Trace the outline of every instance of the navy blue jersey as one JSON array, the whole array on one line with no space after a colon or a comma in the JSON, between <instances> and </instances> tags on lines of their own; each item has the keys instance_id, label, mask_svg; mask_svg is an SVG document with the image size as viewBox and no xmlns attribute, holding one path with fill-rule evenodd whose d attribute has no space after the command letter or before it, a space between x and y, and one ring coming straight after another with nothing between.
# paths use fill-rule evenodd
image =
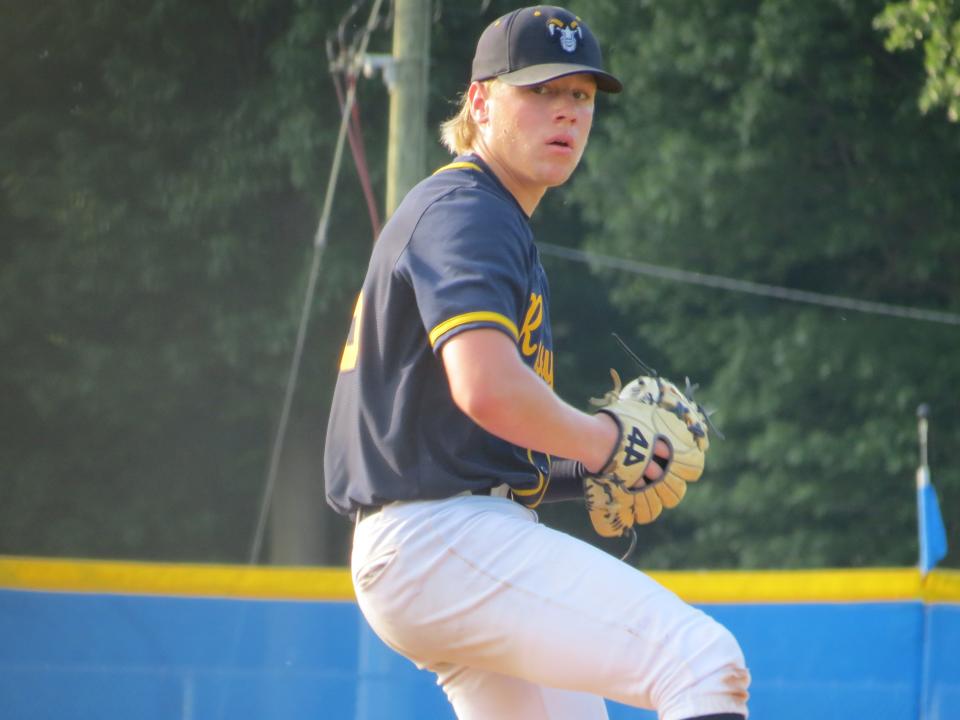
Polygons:
<instances>
[{"instance_id":1,"label":"navy blue jersey","mask_svg":"<svg viewBox=\"0 0 960 720\"><path fill-rule=\"evenodd\" d=\"M374 247L341 361L327 432L324 465L327 500L336 511L348 515L359 505L378 505L399 500L438 499L507 482L520 502L536 506L545 491L550 457L509 443L483 430L454 405L439 352L445 342L463 330L492 327L510 336L522 358L552 388L555 359L550 328L548 283L524 211L479 157L467 155L442 168L411 190L387 223Z\"/></svg>"}]
</instances>

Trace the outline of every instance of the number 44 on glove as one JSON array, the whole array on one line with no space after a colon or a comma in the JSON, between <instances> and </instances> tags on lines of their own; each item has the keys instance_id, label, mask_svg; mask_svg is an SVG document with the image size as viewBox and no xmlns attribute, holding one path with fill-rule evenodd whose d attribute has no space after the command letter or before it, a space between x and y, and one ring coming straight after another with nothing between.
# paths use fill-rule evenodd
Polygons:
<instances>
[{"instance_id":1,"label":"number 44 on glove","mask_svg":"<svg viewBox=\"0 0 960 720\"><path fill-rule=\"evenodd\" d=\"M584 490L587 510L594 528L602 537L624 536L634 525L653 522L665 507L672 508L680 503L686 492L687 482L697 481L703 473L705 454L709 446L707 414L701 406L690 399L671 382L661 377L641 376L622 388L619 375L611 369L614 386L603 398L592 400L598 410L611 416L620 428L620 438L609 461L601 472L584 478ZM656 440L663 440L670 449L670 456L664 460L653 453ZM657 480L651 481L644 476L651 462L661 464L662 472Z\"/></svg>"}]
</instances>

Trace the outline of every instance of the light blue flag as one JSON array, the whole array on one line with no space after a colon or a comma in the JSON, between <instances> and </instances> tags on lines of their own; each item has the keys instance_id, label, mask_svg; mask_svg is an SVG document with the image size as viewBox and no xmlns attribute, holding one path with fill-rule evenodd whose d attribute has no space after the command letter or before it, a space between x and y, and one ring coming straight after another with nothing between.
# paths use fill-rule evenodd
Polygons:
<instances>
[{"instance_id":1,"label":"light blue flag","mask_svg":"<svg viewBox=\"0 0 960 720\"><path fill-rule=\"evenodd\" d=\"M920 555L919 564L921 575L926 576L947 553L947 542L946 533L935 489L930 480L929 466L923 465L917 470L917 505Z\"/></svg>"}]
</instances>

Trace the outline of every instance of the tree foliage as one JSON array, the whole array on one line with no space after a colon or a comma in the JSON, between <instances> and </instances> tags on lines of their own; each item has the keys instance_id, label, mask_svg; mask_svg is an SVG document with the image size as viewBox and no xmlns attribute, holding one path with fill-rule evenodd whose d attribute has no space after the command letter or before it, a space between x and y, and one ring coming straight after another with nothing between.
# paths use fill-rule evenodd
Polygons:
<instances>
[{"instance_id":1,"label":"tree foliage","mask_svg":"<svg viewBox=\"0 0 960 720\"><path fill-rule=\"evenodd\" d=\"M2 84L3 248L0 294L4 308L4 472L0 550L21 552L241 559L248 544L287 367L317 211L339 116L325 69L326 15L312 4L273 1L202 4L173 0L133 4L101 0L9 6L2 30L4 80ZM313 332L321 344L339 344L351 274L324 275ZM335 259L368 252L370 240L353 220L354 202L347 198L334 221ZM325 350L305 381L305 390L322 406L332 365Z\"/></svg>"},{"instance_id":2,"label":"tree foliage","mask_svg":"<svg viewBox=\"0 0 960 720\"><path fill-rule=\"evenodd\" d=\"M907 0L888 4L874 20L875 27L887 33L885 47L891 51L904 51L913 49L922 42L926 79L919 97L919 106L924 113L933 108L943 107L951 123L960 121L960 8L951 0Z\"/></svg>"},{"instance_id":3,"label":"tree foliage","mask_svg":"<svg viewBox=\"0 0 960 720\"><path fill-rule=\"evenodd\" d=\"M349 7L357 10L338 31L349 39L365 21L368 4L298 0L228 0L224 2L53 0L40 6L7 5L0 28L0 202L1 404L0 415L0 552L200 560L245 560L257 515L340 117L325 49ZM886 51L873 23L883 6L844 0L810 4L765 0L730 5L704 0L636 3L626 22L621 2L598 0L580 12L606 43L608 61L628 86L622 96L600 99L592 144L572 186L549 193L533 221L538 239L651 263L824 293L960 312L959 135L944 119L916 113L914 59ZM682 506L642 532L639 563L664 567L754 567L912 564L916 555L912 477L916 462L916 405L931 402L931 462L953 547L960 547L960 470L949 450L960 445L957 405L960 335L955 327L854 314L590 268L547 255L557 347L557 387L563 396L582 407L606 389L610 364L628 375L635 368L609 334L615 331L663 375L696 378L727 439L714 442L705 476ZM319 491L323 431L342 341L370 249L370 230L354 167L345 162L324 258L272 525L318 526L310 562L345 562L351 526L326 508ZM498 0L477 5L439 1L435 6L429 120L435 129L465 86L474 42L484 25L515 4ZM384 187L386 91L377 79L360 81L360 103L373 185ZM544 507L543 518L596 543L581 505ZM369 50L388 51L389 33L380 28ZM427 159L431 167L447 161L438 144Z\"/></svg>"},{"instance_id":4,"label":"tree foliage","mask_svg":"<svg viewBox=\"0 0 960 720\"><path fill-rule=\"evenodd\" d=\"M629 85L614 112L601 119L577 197L593 227L587 246L605 254L780 286L955 312L960 306L960 246L957 242L959 136L948 124L920 117L910 106L910 80L903 63L886 53L871 27L873 9L858 2L799 4L772 0L728 6L692 0L669 4L648 2L625 28L612 2L597 8L602 32L619 38L610 59ZM667 375L688 374L700 381L727 440L714 443L705 480L691 490L685 507L648 531L650 548L643 562L757 567L912 563L916 556L913 478L917 455L915 408L928 399L935 405L934 476L952 511L960 486L960 468L949 458L960 432L955 415L960 335L955 327L859 315L607 272L615 303L630 321L629 332L659 349L659 370ZM947 520L956 543L957 515Z\"/></svg>"}]
</instances>

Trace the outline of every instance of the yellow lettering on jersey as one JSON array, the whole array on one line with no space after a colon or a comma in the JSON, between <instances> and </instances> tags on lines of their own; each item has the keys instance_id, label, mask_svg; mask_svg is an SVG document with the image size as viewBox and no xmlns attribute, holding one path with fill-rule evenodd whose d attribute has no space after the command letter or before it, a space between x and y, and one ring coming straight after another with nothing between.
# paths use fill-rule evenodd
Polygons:
<instances>
[{"instance_id":1,"label":"yellow lettering on jersey","mask_svg":"<svg viewBox=\"0 0 960 720\"><path fill-rule=\"evenodd\" d=\"M357 362L359 350L360 330L363 307L363 294L362 290L357 299L351 325L341 359L339 370L343 372L349 371L355 369Z\"/></svg>"},{"instance_id":2,"label":"yellow lettering on jersey","mask_svg":"<svg viewBox=\"0 0 960 720\"><path fill-rule=\"evenodd\" d=\"M554 353L540 345L534 366L534 370L538 376L542 378L551 388L554 386Z\"/></svg>"},{"instance_id":3,"label":"yellow lettering on jersey","mask_svg":"<svg viewBox=\"0 0 960 720\"><path fill-rule=\"evenodd\" d=\"M533 341L535 331L539 329L543 323L544 314L543 297L535 293L531 293L530 300L519 336L519 342L521 353L528 358L535 357L533 368L537 375L543 379L550 387L554 387L554 359L552 351L544 347L542 343Z\"/></svg>"},{"instance_id":4,"label":"yellow lettering on jersey","mask_svg":"<svg viewBox=\"0 0 960 720\"><path fill-rule=\"evenodd\" d=\"M532 338L534 331L540 327L543 321L543 301L542 296L532 292L530 298L530 303L527 309L520 334L520 343L521 351L525 357L532 357L536 351L538 346L532 343Z\"/></svg>"}]
</instances>

